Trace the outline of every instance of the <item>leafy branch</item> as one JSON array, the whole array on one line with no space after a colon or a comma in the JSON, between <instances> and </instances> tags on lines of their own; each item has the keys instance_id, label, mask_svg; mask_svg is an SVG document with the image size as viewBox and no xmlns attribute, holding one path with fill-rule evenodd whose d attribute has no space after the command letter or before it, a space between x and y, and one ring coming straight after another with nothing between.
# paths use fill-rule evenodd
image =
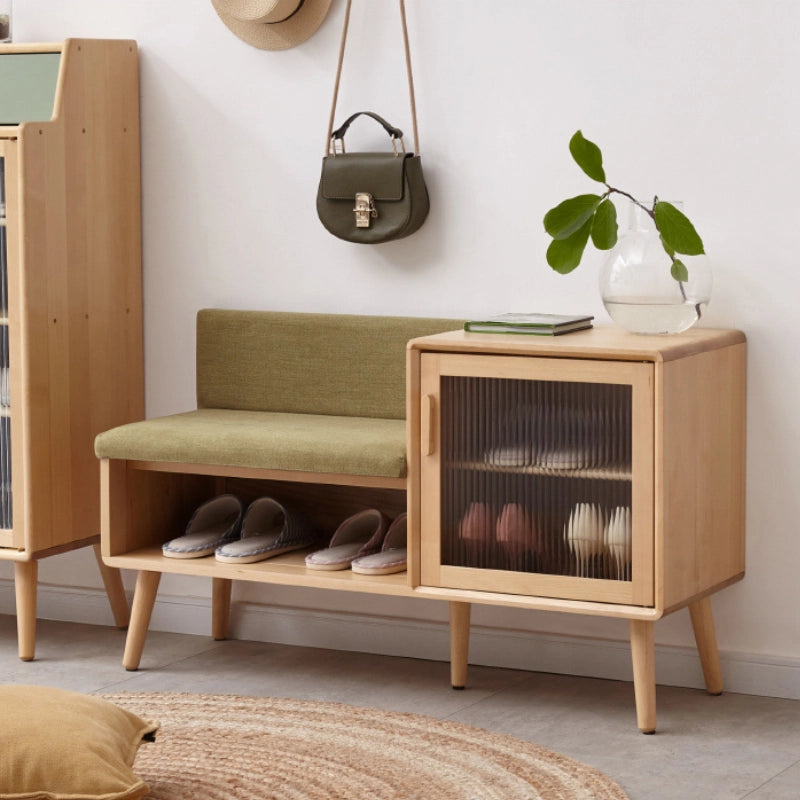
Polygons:
<instances>
[{"instance_id":1,"label":"leafy branch","mask_svg":"<svg viewBox=\"0 0 800 800\"><path fill-rule=\"evenodd\" d=\"M685 215L673 205L654 197L652 206L647 206L625 191L613 187L607 182L601 152L598 146L585 138L580 130L574 134L569 143L570 153L575 161L589 178L604 185L606 190L601 194L586 194L567 199L547 212L544 218L544 229L553 239L547 250L547 262L557 273L566 274L574 270L580 263L589 239L598 250L610 250L618 241L618 229L616 209L609 197L614 193L628 198L647 213L653 219L663 247L671 261L671 276L681 284L689 279L688 269L678 255L700 255L704 253L703 243L695 228Z\"/></svg>"}]
</instances>

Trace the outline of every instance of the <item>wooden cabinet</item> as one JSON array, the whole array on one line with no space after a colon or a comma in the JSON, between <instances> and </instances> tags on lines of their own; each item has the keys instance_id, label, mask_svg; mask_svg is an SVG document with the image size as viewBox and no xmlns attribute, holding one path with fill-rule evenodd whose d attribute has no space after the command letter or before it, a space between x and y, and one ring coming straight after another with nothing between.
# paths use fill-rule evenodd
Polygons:
<instances>
[{"instance_id":1,"label":"wooden cabinet","mask_svg":"<svg viewBox=\"0 0 800 800\"><path fill-rule=\"evenodd\" d=\"M675 337L645 337L601 327L560 337L451 333L415 340L408 346L411 581L418 592L452 601L453 685L465 681L470 602L629 618L639 721L643 731L655 730L653 623L665 614L689 605L709 691L722 691L708 596L744 576L744 498L745 342L739 332L696 329Z\"/></svg>"},{"instance_id":2,"label":"wooden cabinet","mask_svg":"<svg viewBox=\"0 0 800 800\"><path fill-rule=\"evenodd\" d=\"M1 262L0 321L0 560L14 561L20 655L25 661L34 657L37 562L39 558L99 542L99 467L92 448L96 433L143 416L138 60L135 42L75 39L54 45L0 45L0 256ZM127 607L118 572L101 566L117 623L127 624Z\"/></svg>"}]
</instances>

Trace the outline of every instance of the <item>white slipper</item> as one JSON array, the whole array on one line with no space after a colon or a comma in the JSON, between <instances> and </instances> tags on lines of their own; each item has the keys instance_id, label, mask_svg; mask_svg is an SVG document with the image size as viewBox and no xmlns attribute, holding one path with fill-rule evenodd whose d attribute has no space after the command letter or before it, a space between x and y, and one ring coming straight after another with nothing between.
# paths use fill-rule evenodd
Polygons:
<instances>
[{"instance_id":1,"label":"white slipper","mask_svg":"<svg viewBox=\"0 0 800 800\"><path fill-rule=\"evenodd\" d=\"M211 499L197 508L187 526L185 535L173 539L162 545L162 554L167 557L184 559L203 557L213 554L217 548L239 537L242 517L242 505L239 499L231 494L224 494Z\"/></svg>"},{"instance_id":2,"label":"white slipper","mask_svg":"<svg viewBox=\"0 0 800 800\"><path fill-rule=\"evenodd\" d=\"M262 497L252 502L245 513L241 528L241 538L217 548L215 555L216 560L223 563L235 563L244 564L258 562L290 551L304 548L312 545L315 539L313 529L304 516L282 505L277 501L268 497Z\"/></svg>"}]
</instances>

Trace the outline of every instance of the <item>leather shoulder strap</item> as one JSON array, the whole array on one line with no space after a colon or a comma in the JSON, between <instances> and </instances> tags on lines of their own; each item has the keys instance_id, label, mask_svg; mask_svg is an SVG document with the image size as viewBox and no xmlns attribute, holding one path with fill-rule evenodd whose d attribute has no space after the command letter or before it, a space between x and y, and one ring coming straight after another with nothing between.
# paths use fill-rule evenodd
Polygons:
<instances>
[{"instance_id":1,"label":"leather shoulder strap","mask_svg":"<svg viewBox=\"0 0 800 800\"><path fill-rule=\"evenodd\" d=\"M334 134L333 127L340 83L351 10L352 0L347 0L341 40L331 109L325 147L325 154L331 153L331 147ZM414 142L414 154L419 155L419 142L414 87L410 55L410 51L405 8L405 0L399 0L404 44ZM336 132L341 132L342 136L356 115L350 118ZM390 134L394 138L389 126L378 118ZM371 112L359 112L367 113L376 118Z\"/></svg>"}]
</instances>

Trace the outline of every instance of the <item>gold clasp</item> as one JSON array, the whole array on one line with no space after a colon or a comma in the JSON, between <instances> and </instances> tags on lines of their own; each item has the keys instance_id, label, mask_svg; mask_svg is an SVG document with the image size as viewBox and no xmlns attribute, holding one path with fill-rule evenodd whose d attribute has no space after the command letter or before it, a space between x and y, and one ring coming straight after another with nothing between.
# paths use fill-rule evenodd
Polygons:
<instances>
[{"instance_id":1,"label":"gold clasp","mask_svg":"<svg viewBox=\"0 0 800 800\"><path fill-rule=\"evenodd\" d=\"M395 137L391 137L392 144L395 156L399 156L401 152L398 152L397 144L397 140ZM399 136L399 140L402 148L402 155L405 156L406 154L406 150L403 138Z\"/></svg>"},{"instance_id":2,"label":"gold clasp","mask_svg":"<svg viewBox=\"0 0 800 800\"><path fill-rule=\"evenodd\" d=\"M364 192L358 192L355 196L355 206L353 210L355 214L356 228L370 228L370 218L378 218L378 213L371 194Z\"/></svg>"}]
</instances>

